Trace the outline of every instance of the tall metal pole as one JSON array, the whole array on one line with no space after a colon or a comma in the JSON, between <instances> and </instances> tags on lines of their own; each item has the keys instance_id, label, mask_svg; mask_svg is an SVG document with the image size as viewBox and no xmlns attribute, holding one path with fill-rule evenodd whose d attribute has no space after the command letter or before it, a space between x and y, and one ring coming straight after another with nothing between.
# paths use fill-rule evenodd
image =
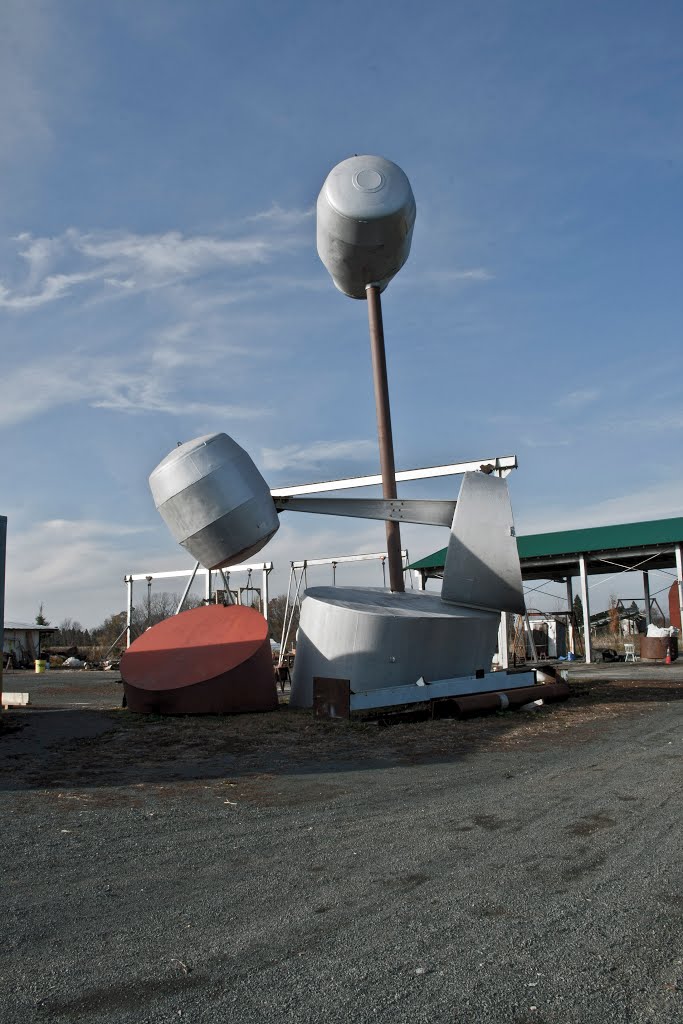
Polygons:
<instances>
[{"instance_id":1,"label":"tall metal pole","mask_svg":"<svg viewBox=\"0 0 683 1024\"><path fill-rule=\"evenodd\" d=\"M395 468L384 337L380 293L380 288L376 285L367 285L366 290L368 310L375 398L380 456L383 497L389 499L397 497ZM404 584L401 548L400 527L398 522L386 521L387 550L389 567L390 586L391 592L404 592Z\"/></svg>"},{"instance_id":2,"label":"tall metal pole","mask_svg":"<svg viewBox=\"0 0 683 1024\"><path fill-rule=\"evenodd\" d=\"M4 657L4 612L5 590L6 540L7 518L4 516L0 516L0 696L2 692L2 684Z\"/></svg>"},{"instance_id":3,"label":"tall metal pole","mask_svg":"<svg viewBox=\"0 0 683 1024\"><path fill-rule=\"evenodd\" d=\"M651 602L649 578L649 573L646 569L643 573L643 583L645 606L645 616L647 625L650 625L652 620L651 611Z\"/></svg>"},{"instance_id":4,"label":"tall metal pole","mask_svg":"<svg viewBox=\"0 0 683 1024\"><path fill-rule=\"evenodd\" d=\"M567 602L568 612L568 634L567 641L568 651L574 654L576 653L575 646L574 626L573 605L573 594L572 577L568 575L566 579Z\"/></svg>"},{"instance_id":5,"label":"tall metal pole","mask_svg":"<svg viewBox=\"0 0 683 1024\"><path fill-rule=\"evenodd\" d=\"M675 547L676 571L677 577L679 608L681 619L681 625L683 629L683 546L678 542Z\"/></svg>"},{"instance_id":6,"label":"tall metal pole","mask_svg":"<svg viewBox=\"0 0 683 1024\"><path fill-rule=\"evenodd\" d=\"M269 620L269 613L268 609L269 599L269 570L264 567L262 571L261 605L261 612L267 623Z\"/></svg>"},{"instance_id":7,"label":"tall metal pole","mask_svg":"<svg viewBox=\"0 0 683 1024\"><path fill-rule=\"evenodd\" d=\"M126 646L131 647L132 638L131 631L133 615L133 580L131 575L124 578L127 585L127 603Z\"/></svg>"},{"instance_id":8,"label":"tall metal pole","mask_svg":"<svg viewBox=\"0 0 683 1024\"><path fill-rule=\"evenodd\" d=\"M588 664L592 662L592 647L590 629L590 614L589 597L587 579L587 569L585 556L581 553L580 558L580 571L582 602L583 606L585 662Z\"/></svg>"}]
</instances>

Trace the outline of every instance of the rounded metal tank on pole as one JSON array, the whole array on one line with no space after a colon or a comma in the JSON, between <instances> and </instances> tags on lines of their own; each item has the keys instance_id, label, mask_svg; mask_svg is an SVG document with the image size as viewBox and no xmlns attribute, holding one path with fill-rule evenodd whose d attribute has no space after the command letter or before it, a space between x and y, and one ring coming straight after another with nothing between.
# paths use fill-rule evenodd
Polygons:
<instances>
[{"instance_id":1,"label":"rounded metal tank on pole","mask_svg":"<svg viewBox=\"0 0 683 1024\"><path fill-rule=\"evenodd\" d=\"M247 452L223 432L200 437L178 446L150 474L149 483L156 506L176 541L190 553L194 559L207 568L216 569L239 562L260 551L279 528L279 518L267 484Z\"/></svg>"},{"instance_id":2,"label":"rounded metal tank on pole","mask_svg":"<svg viewBox=\"0 0 683 1024\"><path fill-rule=\"evenodd\" d=\"M317 245L320 258L330 274L337 288L350 298L366 299L366 286L374 284L383 290L405 263L409 255L416 212L416 205L408 178L398 165L382 157L365 155L351 157L336 165L325 180L317 202Z\"/></svg>"}]
</instances>

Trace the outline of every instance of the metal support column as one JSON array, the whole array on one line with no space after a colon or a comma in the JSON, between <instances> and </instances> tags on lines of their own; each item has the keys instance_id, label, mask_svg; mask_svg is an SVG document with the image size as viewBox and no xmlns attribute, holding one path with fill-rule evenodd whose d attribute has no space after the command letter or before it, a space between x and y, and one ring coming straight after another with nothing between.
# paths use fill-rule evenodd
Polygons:
<instances>
[{"instance_id":1,"label":"metal support column","mask_svg":"<svg viewBox=\"0 0 683 1024\"><path fill-rule=\"evenodd\" d=\"M212 588L212 575L211 570L207 569L205 581L205 603L207 606L211 604Z\"/></svg>"},{"instance_id":2,"label":"metal support column","mask_svg":"<svg viewBox=\"0 0 683 1024\"><path fill-rule=\"evenodd\" d=\"M189 577L188 582L184 590L176 610L176 615L182 611L190 590L193 584L197 572L199 568L200 563L196 562L192 575Z\"/></svg>"},{"instance_id":3,"label":"metal support column","mask_svg":"<svg viewBox=\"0 0 683 1024\"><path fill-rule=\"evenodd\" d=\"M681 617L681 623L683 627L683 553L681 543L677 543L675 547L676 565L678 588L679 609Z\"/></svg>"},{"instance_id":4,"label":"metal support column","mask_svg":"<svg viewBox=\"0 0 683 1024\"><path fill-rule=\"evenodd\" d=\"M7 520L6 516L0 516L0 695L2 692L2 684L4 657L4 617L6 558L6 542Z\"/></svg>"},{"instance_id":5,"label":"metal support column","mask_svg":"<svg viewBox=\"0 0 683 1024\"><path fill-rule=\"evenodd\" d=\"M507 612L502 612L500 621L498 645L499 656L498 661L499 668L506 669L509 667L508 649L508 616Z\"/></svg>"},{"instance_id":6,"label":"metal support column","mask_svg":"<svg viewBox=\"0 0 683 1024\"><path fill-rule=\"evenodd\" d=\"M538 654L533 633L533 629L529 618L528 611L525 610L524 617L532 660L534 662L538 662Z\"/></svg>"},{"instance_id":7,"label":"metal support column","mask_svg":"<svg viewBox=\"0 0 683 1024\"><path fill-rule=\"evenodd\" d=\"M127 597L126 642L126 646L130 647L132 640L131 634L133 611L133 581L132 576L127 576L125 580L127 587Z\"/></svg>"},{"instance_id":8,"label":"metal support column","mask_svg":"<svg viewBox=\"0 0 683 1024\"><path fill-rule=\"evenodd\" d=\"M566 582L567 595L568 613L568 632L567 641L568 651L574 654L576 653L575 644L573 610L573 594L572 577L567 575Z\"/></svg>"},{"instance_id":9,"label":"metal support column","mask_svg":"<svg viewBox=\"0 0 683 1024\"><path fill-rule=\"evenodd\" d=\"M264 567L262 571L262 582L261 597L262 613L267 622L269 621L268 614L268 605L269 601L268 584L269 570Z\"/></svg>"},{"instance_id":10,"label":"metal support column","mask_svg":"<svg viewBox=\"0 0 683 1024\"><path fill-rule=\"evenodd\" d=\"M397 497L396 480L384 338L380 292L379 285L367 285L366 292L369 321L374 387L378 431L383 497L390 499ZM398 522L386 521L387 550L389 567L390 586L391 592L404 592L404 584L401 548L400 528Z\"/></svg>"},{"instance_id":11,"label":"metal support column","mask_svg":"<svg viewBox=\"0 0 683 1024\"><path fill-rule=\"evenodd\" d=\"M643 576L643 584L645 607L645 615L647 624L650 625L652 620L651 617L651 599L650 595L649 572L645 569L642 574Z\"/></svg>"},{"instance_id":12,"label":"metal support column","mask_svg":"<svg viewBox=\"0 0 683 1024\"><path fill-rule=\"evenodd\" d=\"M579 566L580 565L581 590L583 609L585 661L587 665L592 662L592 650L590 630L590 617L589 596L588 592L586 562L584 554L580 556Z\"/></svg>"}]
</instances>

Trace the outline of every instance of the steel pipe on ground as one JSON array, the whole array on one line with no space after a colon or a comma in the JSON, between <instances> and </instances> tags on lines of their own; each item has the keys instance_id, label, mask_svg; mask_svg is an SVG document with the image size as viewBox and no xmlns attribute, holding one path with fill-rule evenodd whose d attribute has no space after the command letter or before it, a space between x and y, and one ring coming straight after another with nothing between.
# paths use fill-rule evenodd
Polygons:
<instances>
[{"instance_id":1,"label":"steel pipe on ground","mask_svg":"<svg viewBox=\"0 0 683 1024\"><path fill-rule=\"evenodd\" d=\"M542 684L510 690L487 693L476 694L454 698L453 703L459 715L463 716L491 712L509 708L518 708L528 703L541 699L548 703L566 700L570 694L570 687L564 682Z\"/></svg>"}]
</instances>

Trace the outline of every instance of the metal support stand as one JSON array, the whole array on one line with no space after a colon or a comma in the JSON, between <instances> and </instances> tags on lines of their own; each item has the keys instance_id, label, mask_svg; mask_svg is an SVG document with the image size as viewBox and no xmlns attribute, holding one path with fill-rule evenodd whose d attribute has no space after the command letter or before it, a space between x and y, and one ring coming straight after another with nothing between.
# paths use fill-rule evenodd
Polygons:
<instances>
[{"instance_id":1,"label":"metal support stand","mask_svg":"<svg viewBox=\"0 0 683 1024\"><path fill-rule=\"evenodd\" d=\"M507 612L502 612L499 629L498 652L499 656L498 661L498 667L506 670L509 666L508 639L508 616Z\"/></svg>"},{"instance_id":2,"label":"metal support stand","mask_svg":"<svg viewBox=\"0 0 683 1024\"><path fill-rule=\"evenodd\" d=\"M194 582L195 577L201 563L196 562L192 575L189 577L188 582L184 590L176 610L176 615L179 614L182 610L190 590Z\"/></svg>"},{"instance_id":3,"label":"metal support stand","mask_svg":"<svg viewBox=\"0 0 683 1024\"><path fill-rule=\"evenodd\" d=\"M269 611L268 607L269 603L269 570L264 567L262 570L261 606L261 613L266 620L266 622L269 622Z\"/></svg>"},{"instance_id":4,"label":"metal support stand","mask_svg":"<svg viewBox=\"0 0 683 1024\"><path fill-rule=\"evenodd\" d=\"M374 387L378 432L383 498L392 499L397 497L396 480L384 338L380 292L379 285L368 285L366 289L371 347ZM404 585L401 549L400 528L398 522L386 521L387 548L389 568L390 588L392 592L404 592Z\"/></svg>"},{"instance_id":5,"label":"metal support stand","mask_svg":"<svg viewBox=\"0 0 683 1024\"><path fill-rule=\"evenodd\" d=\"M529 617L528 613L525 609L524 617L529 643L530 652L534 663L538 661L538 654Z\"/></svg>"},{"instance_id":6,"label":"metal support stand","mask_svg":"<svg viewBox=\"0 0 683 1024\"><path fill-rule=\"evenodd\" d=\"M679 608L681 619L681 623L683 628L683 547L680 543L676 543L675 550L676 570L678 590Z\"/></svg>"},{"instance_id":7,"label":"metal support stand","mask_svg":"<svg viewBox=\"0 0 683 1024\"><path fill-rule=\"evenodd\" d=\"M590 610L587 579L587 570L585 557L582 553L580 556L580 568L581 590L583 609L584 640L585 660L586 664L592 663L592 648L590 628Z\"/></svg>"},{"instance_id":8,"label":"metal support stand","mask_svg":"<svg viewBox=\"0 0 683 1024\"><path fill-rule=\"evenodd\" d=\"M6 540L7 518L4 516L0 516L0 696L2 692L2 682L4 659L4 612L5 590Z\"/></svg>"},{"instance_id":9,"label":"metal support stand","mask_svg":"<svg viewBox=\"0 0 683 1024\"><path fill-rule=\"evenodd\" d=\"M132 642L132 637L131 633L133 613L133 582L132 577L128 576L125 579L127 590L127 608L126 631L126 648L130 647Z\"/></svg>"},{"instance_id":10,"label":"metal support stand","mask_svg":"<svg viewBox=\"0 0 683 1024\"><path fill-rule=\"evenodd\" d=\"M573 598L572 576L567 576L566 581L567 603L568 612L567 623L567 647L569 652L576 654L574 627Z\"/></svg>"},{"instance_id":11,"label":"metal support stand","mask_svg":"<svg viewBox=\"0 0 683 1024\"><path fill-rule=\"evenodd\" d=\"M650 593L649 574L648 570L643 570L643 584L645 607L645 614L646 622L649 627L652 621L651 596Z\"/></svg>"}]
</instances>

